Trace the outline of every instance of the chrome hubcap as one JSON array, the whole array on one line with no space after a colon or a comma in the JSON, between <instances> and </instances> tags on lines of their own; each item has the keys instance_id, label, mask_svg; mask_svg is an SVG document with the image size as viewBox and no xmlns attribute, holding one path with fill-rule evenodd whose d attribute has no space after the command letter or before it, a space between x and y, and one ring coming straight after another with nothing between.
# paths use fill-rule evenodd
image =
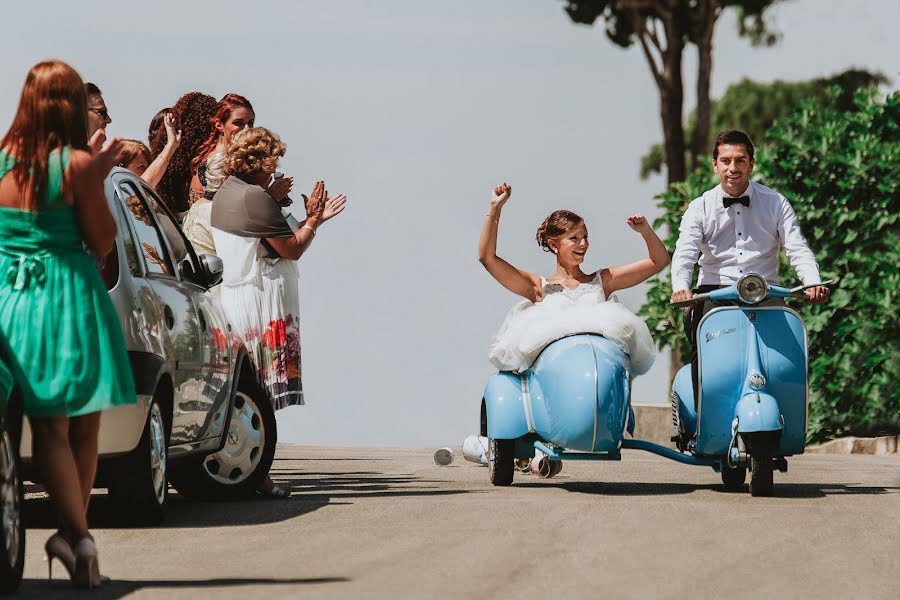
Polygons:
<instances>
[{"instance_id":1,"label":"chrome hubcap","mask_svg":"<svg viewBox=\"0 0 900 600\"><path fill-rule=\"evenodd\" d=\"M0 503L2 503L2 529L7 556L10 561L15 561L19 553L19 546L22 541L20 537L20 530L21 508L19 500L19 474L16 468L12 443L7 432L3 431L0 435Z\"/></svg>"},{"instance_id":2,"label":"chrome hubcap","mask_svg":"<svg viewBox=\"0 0 900 600\"><path fill-rule=\"evenodd\" d=\"M166 474L166 456L165 429L160 409L154 402L151 407L149 426L150 430L150 461L153 484L157 500L160 504L164 503L167 483Z\"/></svg>"},{"instance_id":3,"label":"chrome hubcap","mask_svg":"<svg viewBox=\"0 0 900 600\"><path fill-rule=\"evenodd\" d=\"M234 408L224 448L220 451L207 457L204 462L204 468L215 481L231 485L239 483L253 473L259 463L265 443L265 433L259 408L251 397L239 391L236 395Z\"/></svg>"}]
</instances>

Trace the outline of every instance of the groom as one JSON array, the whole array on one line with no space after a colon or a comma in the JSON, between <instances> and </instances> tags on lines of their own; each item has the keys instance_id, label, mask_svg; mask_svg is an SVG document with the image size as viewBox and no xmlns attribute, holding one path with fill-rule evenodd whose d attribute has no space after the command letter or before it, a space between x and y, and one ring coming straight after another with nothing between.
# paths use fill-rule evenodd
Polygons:
<instances>
[{"instance_id":1,"label":"groom","mask_svg":"<svg viewBox=\"0 0 900 600\"><path fill-rule=\"evenodd\" d=\"M696 293L704 293L733 284L746 273L757 273L771 283L778 283L778 251L783 248L804 286L821 283L817 262L800 230L793 207L782 195L767 187L749 180L754 164L754 146L746 133L738 130L724 130L715 139L712 166L721 183L690 203L682 219L671 269L673 302L688 300ZM696 407L697 393L697 360L695 334L701 318L718 304L707 300L700 305L694 304L685 315L685 332L692 345L692 374ZM828 298L829 288L817 285L805 291L809 303L822 303ZM697 290L691 290L692 274L699 257L700 272ZM782 299L765 300L762 305L784 304Z\"/></svg>"}]
</instances>

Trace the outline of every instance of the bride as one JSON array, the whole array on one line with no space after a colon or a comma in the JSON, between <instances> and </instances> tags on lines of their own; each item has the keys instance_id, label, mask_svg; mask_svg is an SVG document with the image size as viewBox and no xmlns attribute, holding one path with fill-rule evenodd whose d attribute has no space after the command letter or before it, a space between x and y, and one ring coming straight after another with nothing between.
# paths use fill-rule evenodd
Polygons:
<instances>
[{"instance_id":1,"label":"bride","mask_svg":"<svg viewBox=\"0 0 900 600\"><path fill-rule=\"evenodd\" d=\"M648 249L648 257L628 264L605 268L586 274L581 269L589 246L587 229L581 217L567 210L554 211L538 229L536 237L539 246L556 256L556 270L547 278L521 270L496 255L496 247L500 214L511 193L511 187L505 183L494 187L487 216L481 231L477 258L496 281L524 299L510 310L491 347L490 360L501 371L523 371L529 367L544 347L564 336L580 333L595 333L603 335L620 346L630 357L633 374L638 375L648 371L655 357L654 343L645 323L610 296L616 291L637 285L662 270L669 262L668 252L644 216L635 213L626 219L627 225L643 237Z\"/></svg>"}]
</instances>

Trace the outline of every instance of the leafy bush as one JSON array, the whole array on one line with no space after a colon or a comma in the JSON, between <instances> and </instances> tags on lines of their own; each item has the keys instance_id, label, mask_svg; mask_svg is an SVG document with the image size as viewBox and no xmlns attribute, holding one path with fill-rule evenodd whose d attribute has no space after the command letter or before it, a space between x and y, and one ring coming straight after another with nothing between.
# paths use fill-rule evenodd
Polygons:
<instances>
[{"instance_id":1,"label":"leafy bush","mask_svg":"<svg viewBox=\"0 0 900 600\"><path fill-rule=\"evenodd\" d=\"M810 335L810 437L815 440L851 434L866 435L900 431L900 317L897 305L900 288L900 235L897 225L900 208L900 92L884 97L873 88L856 91L853 108L840 108L840 88L833 88L826 102L800 104L797 110L770 130L758 168L760 179L790 198L824 277L840 276L840 281L827 304L800 308Z\"/></svg>"}]
</instances>

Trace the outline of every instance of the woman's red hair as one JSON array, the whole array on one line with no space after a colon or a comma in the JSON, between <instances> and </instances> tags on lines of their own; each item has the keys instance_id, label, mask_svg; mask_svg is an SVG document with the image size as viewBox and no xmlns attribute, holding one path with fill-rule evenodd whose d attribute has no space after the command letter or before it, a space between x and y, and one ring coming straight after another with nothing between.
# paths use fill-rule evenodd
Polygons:
<instances>
[{"instance_id":1,"label":"woman's red hair","mask_svg":"<svg viewBox=\"0 0 900 600\"><path fill-rule=\"evenodd\" d=\"M217 123L225 124L231 116L231 112L238 108L244 108L253 111L251 103L243 96L233 93L228 93L221 99L217 105L215 114L210 121L212 125L212 132L206 141L199 147L197 152L191 163L191 171L196 172L199 165L215 147L219 140L221 133L216 126Z\"/></svg>"},{"instance_id":2,"label":"woman's red hair","mask_svg":"<svg viewBox=\"0 0 900 600\"><path fill-rule=\"evenodd\" d=\"M51 60L38 63L28 73L22 91L18 108L10 128L0 141L0 147L17 160L11 171L23 194L23 209L36 210L47 183L49 153L67 146L83 150L87 149L87 102L83 80L71 66L61 61Z\"/></svg>"}]
</instances>

